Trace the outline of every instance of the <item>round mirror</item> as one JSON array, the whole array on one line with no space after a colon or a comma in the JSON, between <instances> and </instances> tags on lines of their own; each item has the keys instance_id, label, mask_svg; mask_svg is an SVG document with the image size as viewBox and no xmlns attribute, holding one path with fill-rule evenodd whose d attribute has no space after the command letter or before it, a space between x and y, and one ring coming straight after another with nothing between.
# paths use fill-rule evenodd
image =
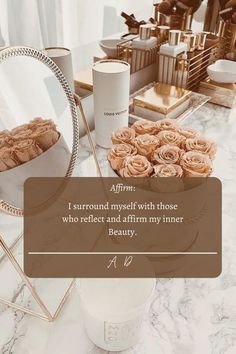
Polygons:
<instances>
[{"instance_id":1,"label":"round mirror","mask_svg":"<svg viewBox=\"0 0 236 354\"><path fill-rule=\"evenodd\" d=\"M41 52L30 48L22 47L6 48L0 52L0 169L0 209L15 215L21 215L23 211L23 192L24 182L30 177L69 177L72 173L77 155L79 135L77 109L73 95L65 78L54 62Z\"/></svg>"}]
</instances>

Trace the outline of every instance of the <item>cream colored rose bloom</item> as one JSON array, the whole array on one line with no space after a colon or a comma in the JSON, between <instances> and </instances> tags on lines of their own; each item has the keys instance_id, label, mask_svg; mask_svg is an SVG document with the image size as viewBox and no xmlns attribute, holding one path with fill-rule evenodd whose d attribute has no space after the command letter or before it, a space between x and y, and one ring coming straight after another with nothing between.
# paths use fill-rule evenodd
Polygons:
<instances>
[{"instance_id":1,"label":"cream colored rose bloom","mask_svg":"<svg viewBox=\"0 0 236 354\"><path fill-rule=\"evenodd\" d=\"M200 135L197 131L191 128L179 128L178 130L179 134L187 139L189 139L197 137Z\"/></svg>"},{"instance_id":2,"label":"cream colored rose bloom","mask_svg":"<svg viewBox=\"0 0 236 354\"><path fill-rule=\"evenodd\" d=\"M0 137L0 148L9 146L8 142L8 138L6 137Z\"/></svg>"},{"instance_id":3,"label":"cream colored rose bloom","mask_svg":"<svg viewBox=\"0 0 236 354\"><path fill-rule=\"evenodd\" d=\"M164 164L160 165L155 165L154 168L154 177L182 177L183 175L183 169L178 165L174 164L170 164L166 165L167 164Z\"/></svg>"},{"instance_id":4,"label":"cream colored rose bloom","mask_svg":"<svg viewBox=\"0 0 236 354\"><path fill-rule=\"evenodd\" d=\"M177 123L172 119L164 119L159 121L158 122L157 120L156 125L159 131L163 131L164 129L164 131L168 130L173 131L177 131L179 127Z\"/></svg>"},{"instance_id":5,"label":"cream colored rose bloom","mask_svg":"<svg viewBox=\"0 0 236 354\"><path fill-rule=\"evenodd\" d=\"M152 174L153 170L153 167L146 157L140 155L136 155L131 157L127 157L124 164L124 168L122 168L119 172L120 176L124 178L133 177L148 177Z\"/></svg>"},{"instance_id":6,"label":"cream colored rose bloom","mask_svg":"<svg viewBox=\"0 0 236 354\"><path fill-rule=\"evenodd\" d=\"M157 136L159 138L161 146L164 145L172 145L180 147L182 147L184 142L185 142L185 138L178 133L179 132L173 131L169 131L163 130L165 131L161 131Z\"/></svg>"},{"instance_id":7,"label":"cream colored rose bloom","mask_svg":"<svg viewBox=\"0 0 236 354\"><path fill-rule=\"evenodd\" d=\"M59 133L50 127L46 125L44 126L37 127L32 135L32 137L35 141L38 146L44 151L48 150L51 147L58 141L59 137Z\"/></svg>"},{"instance_id":8,"label":"cream colored rose bloom","mask_svg":"<svg viewBox=\"0 0 236 354\"><path fill-rule=\"evenodd\" d=\"M183 149L182 151L179 147L171 145L163 145L163 146L157 149L152 155L151 159L154 164L179 164L180 161L183 154Z\"/></svg>"},{"instance_id":9,"label":"cream colored rose bloom","mask_svg":"<svg viewBox=\"0 0 236 354\"><path fill-rule=\"evenodd\" d=\"M154 174L151 179L151 186L152 190L159 192L170 193L174 193L179 192L184 190L184 184L182 179L181 178L183 175L183 171L181 167L178 165L170 164L168 165L158 165L154 166ZM177 177L179 178L174 178Z\"/></svg>"},{"instance_id":10,"label":"cream colored rose bloom","mask_svg":"<svg viewBox=\"0 0 236 354\"><path fill-rule=\"evenodd\" d=\"M55 123L54 124L53 120L48 119L44 119L40 117L38 118L36 118L31 121L28 126L30 130L31 129L34 132L38 129L42 127L46 129L46 128L50 130L50 129L56 132L57 132L57 129Z\"/></svg>"},{"instance_id":11,"label":"cream colored rose bloom","mask_svg":"<svg viewBox=\"0 0 236 354\"><path fill-rule=\"evenodd\" d=\"M110 162L111 166L114 170L120 170L123 166L124 168L124 163L125 159L129 156L132 156L137 154L137 150L134 146L127 144L115 144L110 150L108 154L108 161Z\"/></svg>"},{"instance_id":12,"label":"cream colored rose bloom","mask_svg":"<svg viewBox=\"0 0 236 354\"><path fill-rule=\"evenodd\" d=\"M139 120L134 123L131 128L135 131L137 135L142 135L147 134L154 135L158 133L159 131L159 130L155 122L150 121L146 120L142 119L144 120Z\"/></svg>"},{"instance_id":13,"label":"cream colored rose bloom","mask_svg":"<svg viewBox=\"0 0 236 354\"><path fill-rule=\"evenodd\" d=\"M0 148L5 147L9 147L9 145L8 140L10 136L10 132L7 130L3 130L5 131L1 131L0 134Z\"/></svg>"},{"instance_id":14,"label":"cream colored rose bloom","mask_svg":"<svg viewBox=\"0 0 236 354\"><path fill-rule=\"evenodd\" d=\"M23 140L31 138L32 134L32 130L31 129L27 129L23 130L23 129L13 134L12 132L11 137L12 138L8 140L12 140L11 139L14 141Z\"/></svg>"},{"instance_id":15,"label":"cream colored rose bloom","mask_svg":"<svg viewBox=\"0 0 236 354\"><path fill-rule=\"evenodd\" d=\"M148 158L150 158L152 153L160 146L160 142L158 138L156 136L147 134L143 134L145 135L140 135L135 138L133 142L135 147L137 148L138 154L145 156Z\"/></svg>"},{"instance_id":16,"label":"cream colored rose bloom","mask_svg":"<svg viewBox=\"0 0 236 354\"><path fill-rule=\"evenodd\" d=\"M25 124L21 125L15 128L10 132L12 136L13 135L20 134L25 131L29 129L29 124Z\"/></svg>"},{"instance_id":17,"label":"cream colored rose bloom","mask_svg":"<svg viewBox=\"0 0 236 354\"><path fill-rule=\"evenodd\" d=\"M204 138L199 138L198 137L191 139L187 139L185 143L185 149L188 151L196 151L208 154L211 159L214 159L216 152L216 144L212 141L208 140Z\"/></svg>"},{"instance_id":18,"label":"cream colored rose bloom","mask_svg":"<svg viewBox=\"0 0 236 354\"><path fill-rule=\"evenodd\" d=\"M124 143L131 144L136 135L133 129L127 127L125 128L120 129L117 131L112 133L112 143L115 144L120 144Z\"/></svg>"},{"instance_id":19,"label":"cream colored rose bloom","mask_svg":"<svg viewBox=\"0 0 236 354\"><path fill-rule=\"evenodd\" d=\"M43 152L41 148L35 144L34 140L32 139L28 139L24 140L21 140L16 143L13 147L12 149L16 158L21 164L24 163L25 163L35 158L41 154Z\"/></svg>"},{"instance_id":20,"label":"cream colored rose bloom","mask_svg":"<svg viewBox=\"0 0 236 354\"><path fill-rule=\"evenodd\" d=\"M15 167L19 164L18 163L14 156L14 154L12 148L6 147L4 147L0 149L0 171L2 172Z\"/></svg>"},{"instance_id":21,"label":"cream colored rose bloom","mask_svg":"<svg viewBox=\"0 0 236 354\"><path fill-rule=\"evenodd\" d=\"M2 131L0 131L0 139L3 138L5 138L9 136L10 135L10 131L6 130Z\"/></svg>"},{"instance_id":22,"label":"cream colored rose bloom","mask_svg":"<svg viewBox=\"0 0 236 354\"><path fill-rule=\"evenodd\" d=\"M207 177L211 175L212 171L212 163L208 155L199 152L193 151L189 151L191 152L186 152L182 157L180 164L184 171L185 176L188 177Z\"/></svg>"}]
</instances>

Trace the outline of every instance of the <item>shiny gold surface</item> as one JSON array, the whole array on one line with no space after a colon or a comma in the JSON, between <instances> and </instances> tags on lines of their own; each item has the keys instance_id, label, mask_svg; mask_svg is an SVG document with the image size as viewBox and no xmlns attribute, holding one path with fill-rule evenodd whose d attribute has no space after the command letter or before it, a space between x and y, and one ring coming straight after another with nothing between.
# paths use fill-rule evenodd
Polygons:
<instances>
[{"instance_id":1,"label":"shiny gold surface","mask_svg":"<svg viewBox=\"0 0 236 354\"><path fill-rule=\"evenodd\" d=\"M201 86L204 87L209 88L213 90L218 90L219 88L223 88L228 90L232 90L235 91L236 89L236 84L233 84L219 83L212 81L208 76L206 79L201 82Z\"/></svg>"},{"instance_id":2,"label":"shiny gold surface","mask_svg":"<svg viewBox=\"0 0 236 354\"><path fill-rule=\"evenodd\" d=\"M182 88L178 88L174 86L169 86L171 85L157 83L153 87L146 91L142 94L135 97L134 100L134 105L144 108L149 109L156 112L161 113L166 115L171 112L187 99L188 99L191 94L191 91L186 90Z\"/></svg>"}]
</instances>

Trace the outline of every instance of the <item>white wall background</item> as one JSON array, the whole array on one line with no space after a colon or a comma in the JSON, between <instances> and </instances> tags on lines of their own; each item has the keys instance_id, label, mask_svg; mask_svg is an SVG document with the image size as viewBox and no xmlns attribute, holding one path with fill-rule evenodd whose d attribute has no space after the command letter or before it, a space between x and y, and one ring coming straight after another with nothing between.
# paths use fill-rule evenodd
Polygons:
<instances>
[{"instance_id":1,"label":"white wall background","mask_svg":"<svg viewBox=\"0 0 236 354\"><path fill-rule=\"evenodd\" d=\"M65 46L70 48L74 48L97 40L103 37L120 31L125 29L124 22L120 16L122 10L129 13L135 13L139 19L147 19L152 15L153 7L152 8L153 0L55 0L0 0L0 45L26 45L38 48L42 48L50 46Z\"/></svg>"}]
</instances>

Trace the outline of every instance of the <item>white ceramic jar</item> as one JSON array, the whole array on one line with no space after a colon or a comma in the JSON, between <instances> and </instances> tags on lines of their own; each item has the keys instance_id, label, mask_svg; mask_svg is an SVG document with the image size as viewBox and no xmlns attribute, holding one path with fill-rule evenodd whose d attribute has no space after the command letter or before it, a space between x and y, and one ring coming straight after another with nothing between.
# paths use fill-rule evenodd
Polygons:
<instances>
[{"instance_id":1,"label":"white ceramic jar","mask_svg":"<svg viewBox=\"0 0 236 354\"><path fill-rule=\"evenodd\" d=\"M123 351L137 344L141 334L143 319L150 303L151 296L155 287L156 279L82 279L80 285L80 291L84 312L84 317L86 330L89 337L98 347L108 351Z\"/></svg>"}]
</instances>

